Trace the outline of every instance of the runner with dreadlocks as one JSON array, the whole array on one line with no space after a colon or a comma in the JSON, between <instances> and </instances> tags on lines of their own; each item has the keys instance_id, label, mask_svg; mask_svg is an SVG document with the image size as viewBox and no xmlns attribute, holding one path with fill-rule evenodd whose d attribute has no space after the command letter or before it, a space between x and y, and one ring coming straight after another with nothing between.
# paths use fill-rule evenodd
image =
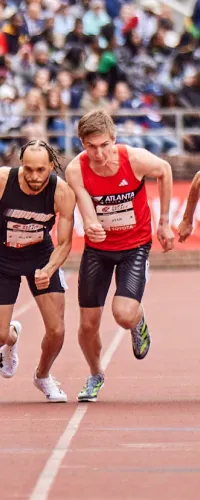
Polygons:
<instances>
[{"instance_id":1,"label":"runner with dreadlocks","mask_svg":"<svg viewBox=\"0 0 200 500\"><path fill-rule=\"evenodd\" d=\"M61 167L56 151L44 141L32 140L23 146L20 155L21 164L20 168L1 167L0 172L0 288L0 374L7 379L15 374L18 364L17 346L21 327L20 323L11 319L15 302L20 288L21 276L25 276L43 318L45 329L45 334L43 339L41 356L33 377L34 385L45 394L48 401L53 402L67 402L67 395L62 391L50 373L51 366L62 348L64 337L64 292L66 287L63 272L60 267L66 259L70 251L71 247L75 198L73 192L66 182L59 178L55 173ZM56 214L60 214L57 231L57 244L54 249L50 233L55 221Z\"/></svg>"}]
</instances>

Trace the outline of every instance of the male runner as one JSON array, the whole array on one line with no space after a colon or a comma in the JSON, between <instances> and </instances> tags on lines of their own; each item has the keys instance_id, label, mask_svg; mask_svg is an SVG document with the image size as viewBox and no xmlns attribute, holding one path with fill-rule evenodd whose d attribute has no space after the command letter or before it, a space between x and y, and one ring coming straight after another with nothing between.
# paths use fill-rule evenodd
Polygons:
<instances>
[{"instance_id":1,"label":"male runner","mask_svg":"<svg viewBox=\"0 0 200 500\"><path fill-rule=\"evenodd\" d=\"M21 276L25 276L31 291L40 310L46 330L42 343L42 351L39 363L35 371L33 381L36 387L44 393L48 401L55 402L66 401L67 397L49 373L52 364L62 348L64 337L64 300L65 282L63 272L60 267L66 259L71 249L75 196L70 187L52 171L60 166L55 150L45 142L33 140L22 146L20 158L23 165L18 168L1 167L0 172L0 347L0 374L4 377L11 377L15 374L18 364L17 345L21 326L19 322L11 320L14 306L20 289ZM55 214L59 214L57 233L58 243L54 249L50 234L49 234L55 222Z\"/></svg>"},{"instance_id":2,"label":"male runner","mask_svg":"<svg viewBox=\"0 0 200 500\"><path fill-rule=\"evenodd\" d=\"M89 112L81 118L78 127L78 133L85 150L67 166L66 175L68 182L76 194L78 205L83 218L85 233L85 248L81 262L79 280L79 296L80 314L79 343L90 369L91 374L78 397L78 401L96 401L99 389L103 386L104 376L100 362L101 342L99 332L102 311L115 267L116 291L113 299L112 310L116 323L126 329L130 329L134 354L137 359L143 359L149 350L150 338L141 303L145 285L149 253L151 246L151 220L145 187L145 176L157 178L160 200L160 217L157 235L165 253L173 248L174 235L169 226L169 209L172 185L171 167L168 163L145 150L115 144L116 135L113 120L104 110Z\"/></svg>"}]
</instances>

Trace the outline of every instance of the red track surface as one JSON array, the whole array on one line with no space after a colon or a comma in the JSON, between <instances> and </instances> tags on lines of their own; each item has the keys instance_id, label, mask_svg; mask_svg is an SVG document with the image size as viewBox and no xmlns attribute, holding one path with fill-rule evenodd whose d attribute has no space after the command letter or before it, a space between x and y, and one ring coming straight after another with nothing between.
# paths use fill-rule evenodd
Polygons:
<instances>
[{"instance_id":1,"label":"red track surface","mask_svg":"<svg viewBox=\"0 0 200 500\"><path fill-rule=\"evenodd\" d=\"M145 293L144 304L153 339L151 351L144 361L136 361L132 355L129 331L124 333L118 329L110 313L110 293L103 320L102 331L104 364L108 366L106 370L106 382L97 404L81 405L76 404L76 396L88 373L86 365L77 343L78 308L77 303L77 275L73 274L69 279L69 290L66 297L67 302L66 325L67 332L65 344L52 372L62 383L63 389L67 391L69 402L65 404L47 404L42 394L32 385L32 375L40 353L40 342L43 332L41 318L33 302L26 304L32 298L24 283L15 310L15 317L22 321L23 327L19 347L20 365L15 377L10 380L1 379L0 422L1 426L0 457L0 499L59 500L125 500L199 500L200 470L200 385L199 376L200 356L199 327L200 313L198 303L200 284L200 271L186 272L152 272Z\"/></svg>"}]
</instances>

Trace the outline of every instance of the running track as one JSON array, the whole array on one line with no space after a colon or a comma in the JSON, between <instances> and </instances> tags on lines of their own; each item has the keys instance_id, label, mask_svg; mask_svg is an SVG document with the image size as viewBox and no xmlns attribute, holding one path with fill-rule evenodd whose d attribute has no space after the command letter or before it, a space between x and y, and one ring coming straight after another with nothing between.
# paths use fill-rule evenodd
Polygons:
<instances>
[{"instance_id":1,"label":"running track","mask_svg":"<svg viewBox=\"0 0 200 500\"><path fill-rule=\"evenodd\" d=\"M0 500L14 499L45 500L156 500L199 500L200 472L200 347L199 330L200 312L199 307L200 271L170 272L152 271L145 293L144 304L153 339L151 351L146 360L138 361L132 357L130 334L117 327L110 313L110 294L106 307L102 326L103 352L103 364L106 371L106 383L96 404L76 404L76 396L88 374L86 365L78 346L76 336L78 320L78 312L76 296L77 274L73 273L68 280L66 324L67 331L65 345L54 367L53 373L68 393L69 402L65 404L46 404L43 395L32 385L32 375L39 356L42 327L40 316L24 283L15 309L15 317L24 324L19 347L20 365L15 377L10 380L1 379L0 423L1 427L0 450Z\"/></svg>"}]
</instances>

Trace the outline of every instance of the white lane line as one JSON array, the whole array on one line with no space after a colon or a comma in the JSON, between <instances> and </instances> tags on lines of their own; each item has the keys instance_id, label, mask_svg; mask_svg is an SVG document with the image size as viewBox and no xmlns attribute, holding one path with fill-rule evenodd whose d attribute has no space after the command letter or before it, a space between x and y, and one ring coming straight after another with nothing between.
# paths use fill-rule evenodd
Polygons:
<instances>
[{"instance_id":1,"label":"white lane line","mask_svg":"<svg viewBox=\"0 0 200 500\"><path fill-rule=\"evenodd\" d=\"M60 468L62 461L66 455L69 449L72 440L79 428L82 420L89 406L89 405L81 403L81 406L78 406L60 438L57 443L45 465L33 490L28 500L45 500L48 498L48 494ZM104 370L108 367L113 355L114 354L122 339L125 332L122 328L118 328L110 345L104 355L102 359L102 366Z\"/></svg>"},{"instance_id":2,"label":"white lane line","mask_svg":"<svg viewBox=\"0 0 200 500\"><path fill-rule=\"evenodd\" d=\"M113 356L113 355L117 349L124 335L125 331L123 328L119 327L116 332L114 337L110 345L104 355L102 359L102 367L104 371L106 370Z\"/></svg>"},{"instance_id":3,"label":"white lane line","mask_svg":"<svg viewBox=\"0 0 200 500\"><path fill-rule=\"evenodd\" d=\"M28 311L31 307L32 308L35 303L34 299L32 298L30 301L24 304L13 313L13 319L17 319L18 318Z\"/></svg>"}]
</instances>

